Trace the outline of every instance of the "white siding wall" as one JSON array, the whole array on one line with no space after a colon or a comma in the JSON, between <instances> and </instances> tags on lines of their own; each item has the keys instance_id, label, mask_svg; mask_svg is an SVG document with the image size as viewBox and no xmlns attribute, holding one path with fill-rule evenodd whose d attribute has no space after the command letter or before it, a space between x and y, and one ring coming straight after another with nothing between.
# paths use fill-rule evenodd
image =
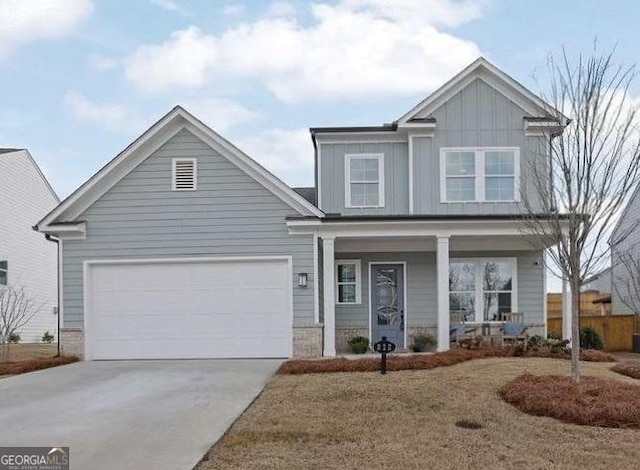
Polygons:
<instances>
[{"instance_id":1,"label":"white siding wall","mask_svg":"<svg viewBox=\"0 0 640 470\"><path fill-rule=\"evenodd\" d=\"M24 286L27 293L41 308L35 317L20 331L23 342L39 342L46 329L57 336L57 317L54 313L54 308L57 304L57 245L45 239L44 235L34 231L31 227L58 204L57 198L52 192L30 156L24 151L0 154L0 259L7 259L9 264L9 285Z\"/></svg>"}]
</instances>

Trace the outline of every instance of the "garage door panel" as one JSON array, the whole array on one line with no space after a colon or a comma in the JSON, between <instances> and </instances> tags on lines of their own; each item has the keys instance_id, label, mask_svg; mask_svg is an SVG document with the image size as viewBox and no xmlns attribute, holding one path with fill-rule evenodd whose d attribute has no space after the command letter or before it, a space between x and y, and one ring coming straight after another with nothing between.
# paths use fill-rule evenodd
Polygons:
<instances>
[{"instance_id":1,"label":"garage door panel","mask_svg":"<svg viewBox=\"0 0 640 470\"><path fill-rule=\"evenodd\" d=\"M285 357L290 354L291 340L291 276L287 260L249 261L231 261L130 264L97 264L90 267L88 327L93 359L256 357Z\"/></svg>"}]
</instances>

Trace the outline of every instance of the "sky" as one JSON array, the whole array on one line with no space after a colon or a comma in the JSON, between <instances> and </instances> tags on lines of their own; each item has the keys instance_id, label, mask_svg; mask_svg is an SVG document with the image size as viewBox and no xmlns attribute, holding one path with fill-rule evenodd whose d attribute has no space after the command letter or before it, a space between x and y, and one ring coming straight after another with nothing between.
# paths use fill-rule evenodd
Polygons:
<instances>
[{"instance_id":1,"label":"sky","mask_svg":"<svg viewBox=\"0 0 640 470\"><path fill-rule=\"evenodd\" d=\"M65 197L175 105L179 103L292 186L313 185L313 149L308 131L311 126L376 125L395 120L481 54L535 92L544 91L547 56L564 48L572 55L590 52L596 37L601 51L616 47L617 59L629 65L640 61L639 1L553 0L521 1L509 0L324 0L308 1L209 0L0 0L0 147L28 148L61 198ZM640 96L640 89L631 89L632 96Z\"/></svg>"}]
</instances>

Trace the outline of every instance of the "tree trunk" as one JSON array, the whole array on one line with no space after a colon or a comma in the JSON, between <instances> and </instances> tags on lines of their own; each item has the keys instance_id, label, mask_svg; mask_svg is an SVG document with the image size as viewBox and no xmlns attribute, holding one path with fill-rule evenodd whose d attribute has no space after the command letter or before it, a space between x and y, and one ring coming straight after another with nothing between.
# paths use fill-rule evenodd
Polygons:
<instances>
[{"instance_id":1,"label":"tree trunk","mask_svg":"<svg viewBox=\"0 0 640 470\"><path fill-rule=\"evenodd\" d=\"M580 382L580 302L580 283L572 280L571 284L572 308L571 337L571 375L572 381L575 385Z\"/></svg>"}]
</instances>

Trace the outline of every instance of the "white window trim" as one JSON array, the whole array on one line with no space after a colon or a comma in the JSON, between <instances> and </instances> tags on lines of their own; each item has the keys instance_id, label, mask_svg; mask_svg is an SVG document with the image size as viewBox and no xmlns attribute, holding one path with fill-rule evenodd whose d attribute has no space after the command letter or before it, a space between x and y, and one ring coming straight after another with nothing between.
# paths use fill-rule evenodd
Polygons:
<instances>
[{"instance_id":1,"label":"white window trim","mask_svg":"<svg viewBox=\"0 0 640 470\"><path fill-rule=\"evenodd\" d=\"M511 307L512 312L518 312L518 269L517 258L513 257L497 257L493 258L450 258L450 265L456 263L473 263L475 266L475 295L474 299L476 308L474 321L469 323L486 323L497 324L501 322L497 321L486 321L482 318L484 306L483 270L478 268L486 262L507 262L513 264L513 273L511 295ZM469 292L467 291L458 291L461 292Z\"/></svg>"},{"instance_id":2,"label":"white window trim","mask_svg":"<svg viewBox=\"0 0 640 470\"><path fill-rule=\"evenodd\" d=\"M172 180L171 183L171 187L172 191L196 191L198 184L198 167L196 158L172 158L172 167L171 176ZM192 162L194 171L194 184L193 188L186 189L182 188L178 189L176 186L176 164L179 162Z\"/></svg>"},{"instance_id":3,"label":"white window trim","mask_svg":"<svg viewBox=\"0 0 640 470\"><path fill-rule=\"evenodd\" d=\"M384 154L345 154L345 208L380 208L384 207L385 198L384 189ZM351 160L356 160L358 159L378 159L378 180L377 182L379 186L379 200L377 205L351 205L351 185L350 164Z\"/></svg>"},{"instance_id":4,"label":"white window trim","mask_svg":"<svg viewBox=\"0 0 640 470\"><path fill-rule=\"evenodd\" d=\"M461 203L480 203L484 202L497 203L509 203L520 202L520 147L444 147L440 149L440 184L441 202L450 204ZM491 200L485 198L485 160L484 153L493 151L514 151L514 198L509 200ZM446 152L475 152L475 199L471 200L457 201L448 201L446 195Z\"/></svg>"},{"instance_id":5,"label":"white window trim","mask_svg":"<svg viewBox=\"0 0 640 470\"><path fill-rule=\"evenodd\" d=\"M361 274L361 260L357 259L343 259L341 260L335 260L335 301L336 305L358 305L362 303L361 292L362 279ZM341 302L339 298L339 285L338 266L347 264L355 264L355 302Z\"/></svg>"}]
</instances>

